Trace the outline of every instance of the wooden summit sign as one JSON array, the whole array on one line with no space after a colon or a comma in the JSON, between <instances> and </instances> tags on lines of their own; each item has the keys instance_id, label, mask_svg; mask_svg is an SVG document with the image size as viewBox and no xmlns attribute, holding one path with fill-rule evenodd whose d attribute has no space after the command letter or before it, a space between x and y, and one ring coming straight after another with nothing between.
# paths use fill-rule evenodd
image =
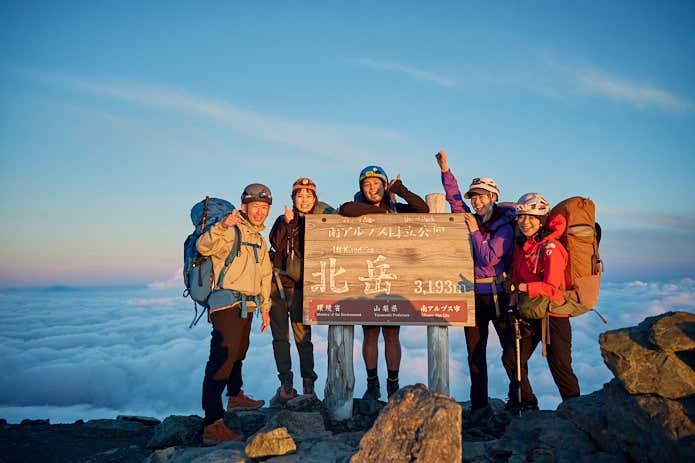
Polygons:
<instances>
[{"instance_id":1,"label":"wooden summit sign","mask_svg":"<svg viewBox=\"0 0 695 463\"><path fill-rule=\"evenodd\" d=\"M336 215L306 215L304 270L304 324L365 325L474 325L473 264L469 233L462 214L374 214L353 218Z\"/></svg>"}]
</instances>

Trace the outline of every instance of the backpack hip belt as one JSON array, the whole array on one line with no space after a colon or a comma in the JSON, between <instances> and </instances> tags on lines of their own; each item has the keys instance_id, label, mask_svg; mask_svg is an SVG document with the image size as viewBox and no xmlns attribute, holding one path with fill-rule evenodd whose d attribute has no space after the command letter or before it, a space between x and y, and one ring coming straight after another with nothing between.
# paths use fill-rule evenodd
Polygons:
<instances>
[{"instance_id":1,"label":"backpack hip belt","mask_svg":"<svg viewBox=\"0 0 695 463\"><path fill-rule=\"evenodd\" d=\"M495 305L495 310L496 318L499 318L501 314L499 303L499 299L498 295L497 286L502 284L507 278L506 272L503 272L502 275L497 275L492 277L478 278L475 279L474 282L480 284L490 284L492 289L493 300Z\"/></svg>"}]
</instances>

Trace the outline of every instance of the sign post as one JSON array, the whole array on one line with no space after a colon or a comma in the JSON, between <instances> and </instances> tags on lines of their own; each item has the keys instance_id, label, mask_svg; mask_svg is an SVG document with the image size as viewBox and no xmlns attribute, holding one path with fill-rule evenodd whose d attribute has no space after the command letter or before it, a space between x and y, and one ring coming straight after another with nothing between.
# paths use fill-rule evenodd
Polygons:
<instances>
[{"instance_id":1,"label":"sign post","mask_svg":"<svg viewBox=\"0 0 695 463\"><path fill-rule=\"evenodd\" d=\"M329 376L325 391L328 411L336 419L351 418L354 381L352 362L353 325L383 325L472 326L475 322L473 263L468 229L462 214L375 214L352 218L335 215L306 215L304 262L304 323L336 325L329 328ZM429 384L437 391L448 392L448 340L445 330L432 331L431 352L438 359L428 361L430 367Z\"/></svg>"},{"instance_id":2,"label":"sign post","mask_svg":"<svg viewBox=\"0 0 695 463\"><path fill-rule=\"evenodd\" d=\"M434 391L448 395L450 390L449 385L449 373L448 326L438 326L428 325L427 330L428 352L428 386ZM426 201L429 207L431 213L445 213L446 209L445 195L441 193L434 193L426 195Z\"/></svg>"}]
</instances>

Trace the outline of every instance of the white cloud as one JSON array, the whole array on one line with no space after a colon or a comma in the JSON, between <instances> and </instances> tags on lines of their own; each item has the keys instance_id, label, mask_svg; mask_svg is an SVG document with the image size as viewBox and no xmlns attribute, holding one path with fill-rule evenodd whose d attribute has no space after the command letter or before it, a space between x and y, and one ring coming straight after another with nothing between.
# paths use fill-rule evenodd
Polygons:
<instances>
[{"instance_id":1,"label":"white cloud","mask_svg":"<svg viewBox=\"0 0 695 463\"><path fill-rule=\"evenodd\" d=\"M78 418L113 417L118 414L143 414L162 418L170 414L199 414L200 389L209 347L209 325L203 320L194 329L187 329L193 313L187 300L180 297L177 289L136 288L61 292L0 291L0 372L0 416L12 421L28 418L50 418L55 422L71 422ZM584 395L600 388L613 376L602 361L597 336L603 331L639 324L645 317L673 310L695 310L695 278L668 282L638 281L623 283L604 283L598 308L609 321L605 326L591 313L573 320L573 364ZM250 349L244 364L245 392L268 401L278 387L270 333L260 333L258 320L254 320ZM403 349L400 384L427 383L426 327L403 327L401 334ZM463 328L449 328L450 392L459 401L467 401L470 385ZM543 408L555 408L560 398L545 361L538 348L529 365L531 382ZM492 397L506 398L508 382L500 360L501 351L492 325L488 346L489 390ZM311 329L318 377L317 392L322 396L326 378L327 326L316 326ZM355 326L354 356L355 396L361 396L367 385L361 350L362 329ZM386 371L382 341L379 346L379 372L384 394ZM292 366L298 378L299 365L295 345L291 342Z\"/></svg>"},{"instance_id":2,"label":"white cloud","mask_svg":"<svg viewBox=\"0 0 695 463\"><path fill-rule=\"evenodd\" d=\"M139 106L180 113L190 117L205 118L255 137L297 148L325 159L342 162L360 160L364 162L379 155L383 158L383 151L375 151L381 144L388 146L395 142L404 143L408 138L398 132L365 127L299 121L273 116L242 108L225 101L210 98L194 94L184 89L163 85L153 85L114 80L102 80L83 78L57 73L22 71L23 74L45 84L70 89L77 92L115 100ZM364 146L355 146L355 140L359 140Z\"/></svg>"},{"instance_id":3,"label":"white cloud","mask_svg":"<svg viewBox=\"0 0 695 463\"><path fill-rule=\"evenodd\" d=\"M183 267L180 267L169 279L165 280L159 280L149 283L148 287L152 289L184 288L183 275Z\"/></svg>"},{"instance_id":4,"label":"white cloud","mask_svg":"<svg viewBox=\"0 0 695 463\"><path fill-rule=\"evenodd\" d=\"M648 85L632 82L620 77L614 76L602 71L592 70L579 70L576 75L577 82L586 91L607 97L614 100L630 103L640 107L647 106L655 106L667 110L678 110L683 111L693 109L693 103L668 91Z\"/></svg>"},{"instance_id":5,"label":"white cloud","mask_svg":"<svg viewBox=\"0 0 695 463\"><path fill-rule=\"evenodd\" d=\"M375 60L366 58L354 59L347 60L348 63L362 67L374 70L392 72L403 74L413 79L420 81L431 82L444 87L454 87L456 83L452 80L433 72L418 69L400 64Z\"/></svg>"}]
</instances>

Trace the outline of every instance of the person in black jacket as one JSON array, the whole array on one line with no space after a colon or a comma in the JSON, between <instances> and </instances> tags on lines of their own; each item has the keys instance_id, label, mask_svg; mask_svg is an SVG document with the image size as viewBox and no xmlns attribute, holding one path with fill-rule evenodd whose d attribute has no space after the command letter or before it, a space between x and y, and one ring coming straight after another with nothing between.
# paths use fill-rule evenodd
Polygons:
<instances>
[{"instance_id":1,"label":"person in black jacket","mask_svg":"<svg viewBox=\"0 0 695 463\"><path fill-rule=\"evenodd\" d=\"M271 403L284 402L298 396L293 386L289 338L290 321L299 357L301 375L303 379L303 395L315 395L314 383L317 378L314 367L313 345L311 341L311 327L303 323L303 267L305 214L318 213L332 213L336 211L326 204L318 201L316 184L309 178L301 177L294 182L291 194L293 205L292 209L285 207L285 213L278 217L269 234L274 271L271 296L270 325L273 338L273 351L281 385Z\"/></svg>"},{"instance_id":2,"label":"person in black jacket","mask_svg":"<svg viewBox=\"0 0 695 463\"><path fill-rule=\"evenodd\" d=\"M353 202L344 203L340 206L339 213L344 216L355 217L367 214L384 213L429 213L429 208L422 198L408 190L402 183L399 175L389 182L388 178L384 169L378 166L367 166L360 173L359 179L360 191L356 194ZM367 390L362 398L376 400L381 396L379 380L377 371L378 361L378 340L380 329L383 333L385 346L385 355L388 373L387 382L387 392L389 397L399 389L399 381L398 377L401 357L401 347L399 337L400 326L363 326L364 339L362 347L364 360L367 373ZM396 196L403 198L408 204L396 203Z\"/></svg>"}]
</instances>

